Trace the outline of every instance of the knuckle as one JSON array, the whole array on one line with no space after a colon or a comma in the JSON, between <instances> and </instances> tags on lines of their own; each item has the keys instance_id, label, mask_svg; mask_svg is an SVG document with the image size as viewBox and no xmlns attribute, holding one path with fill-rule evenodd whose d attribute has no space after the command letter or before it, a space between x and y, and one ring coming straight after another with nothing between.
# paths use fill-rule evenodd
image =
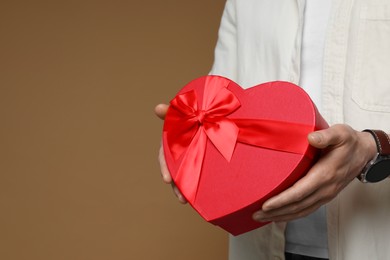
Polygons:
<instances>
[{"instance_id":1,"label":"knuckle","mask_svg":"<svg viewBox=\"0 0 390 260\"><path fill-rule=\"evenodd\" d=\"M294 195L295 199L295 201L296 201L298 202L303 200L304 198L305 197L303 192L301 191L296 191Z\"/></svg>"},{"instance_id":2,"label":"knuckle","mask_svg":"<svg viewBox=\"0 0 390 260\"><path fill-rule=\"evenodd\" d=\"M332 185L326 189L322 197L322 201L323 200L327 202L331 201L335 196L339 193L340 189L338 185Z\"/></svg>"},{"instance_id":3,"label":"knuckle","mask_svg":"<svg viewBox=\"0 0 390 260\"><path fill-rule=\"evenodd\" d=\"M320 177L321 176L323 184L324 183L332 183L335 179L335 175L331 173L333 172L329 170L321 170L321 172L319 172Z\"/></svg>"},{"instance_id":4,"label":"knuckle","mask_svg":"<svg viewBox=\"0 0 390 260\"><path fill-rule=\"evenodd\" d=\"M331 194L327 194L327 195L323 197L320 201L322 204L326 203L332 200L335 196L334 196Z\"/></svg>"},{"instance_id":5,"label":"knuckle","mask_svg":"<svg viewBox=\"0 0 390 260\"><path fill-rule=\"evenodd\" d=\"M300 211L301 209L301 207L297 204L294 204L293 206L292 204L289 211L292 213L295 213Z\"/></svg>"},{"instance_id":6,"label":"knuckle","mask_svg":"<svg viewBox=\"0 0 390 260\"><path fill-rule=\"evenodd\" d=\"M341 136L343 140L351 142L351 141L356 142L358 138L354 131L351 127L347 125L343 125L341 132Z\"/></svg>"},{"instance_id":7,"label":"knuckle","mask_svg":"<svg viewBox=\"0 0 390 260\"><path fill-rule=\"evenodd\" d=\"M297 214L298 218L302 218L307 216L307 214L308 216L310 212L306 211L301 211L303 212L300 212Z\"/></svg>"},{"instance_id":8,"label":"knuckle","mask_svg":"<svg viewBox=\"0 0 390 260\"><path fill-rule=\"evenodd\" d=\"M322 187L326 189L327 188L329 187L330 190L336 190L339 184L340 180L340 175L335 172L337 171L329 171L326 175L325 173L324 181Z\"/></svg>"},{"instance_id":9,"label":"knuckle","mask_svg":"<svg viewBox=\"0 0 390 260\"><path fill-rule=\"evenodd\" d=\"M326 174L324 177L324 183L328 185L334 183L336 178L336 176L332 174Z\"/></svg>"}]
</instances>

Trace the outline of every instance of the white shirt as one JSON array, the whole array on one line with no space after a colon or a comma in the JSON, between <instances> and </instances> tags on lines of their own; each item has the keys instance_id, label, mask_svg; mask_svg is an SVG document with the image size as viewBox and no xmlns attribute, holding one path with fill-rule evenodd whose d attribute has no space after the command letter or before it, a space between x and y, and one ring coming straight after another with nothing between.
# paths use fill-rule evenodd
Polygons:
<instances>
[{"instance_id":1,"label":"white shirt","mask_svg":"<svg viewBox=\"0 0 390 260\"><path fill-rule=\"evenodd\" d=\"M331 0L307 0L305 5L301 54L301 67L300 86L308 93L320 112L322 108L321 96L322 74L323 55L325 42L326 30L331 7ZM326 214L325 205L318 209L318 210L306 217L289 222L286 228L286 246L285 251L291 253L321 258L328 258L327 228L326 221Z\"/></svg>"}]
</instances>

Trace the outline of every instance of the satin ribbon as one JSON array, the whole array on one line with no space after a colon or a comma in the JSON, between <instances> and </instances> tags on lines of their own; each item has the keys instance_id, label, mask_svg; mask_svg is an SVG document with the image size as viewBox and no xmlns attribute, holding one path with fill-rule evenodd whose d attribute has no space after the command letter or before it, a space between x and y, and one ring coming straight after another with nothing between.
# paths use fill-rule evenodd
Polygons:
<instances>
[{"instance_id":1,"label":"satin ribbon","mask_svg":"<svg viewBox=\"0 0 390 260\"><path fill-rule=\"evenodd\" d=\"M226 117L242 106L237 98L227 87L230 81L221 77L207 77L204 88L203 101L199 109L198 104L198 99L194 90L178 95L172 101L165 122L164 130L166 134L169 149L175 161L183 157L178 169L175 181L182 193L189 202L194 203L197 194L201 171L208 139L212 143L225 159L230 162L237 142L275 150L299 154L304 154L307 149L307 134L312 131L312 126L288 122L263 119L234 119Z\"/></svg>"}]
</instances>

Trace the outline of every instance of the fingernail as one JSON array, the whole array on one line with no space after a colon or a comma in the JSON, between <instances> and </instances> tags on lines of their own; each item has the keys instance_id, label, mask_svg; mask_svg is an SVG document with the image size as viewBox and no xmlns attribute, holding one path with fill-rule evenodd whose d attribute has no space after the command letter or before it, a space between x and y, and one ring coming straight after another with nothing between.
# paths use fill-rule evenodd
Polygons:
<instances>
[{"instance_id":1,"label":"fingernail","mask_svg":"<svg viewBox=\"0 0 390 260\"><path fill-rule=\"evenodd\" d=\"M270 199L263 204L261 209L263 212L267 212L272 210L275 209L274 203L275 199L273 198Z\"/></svg>"},{"instance_id":2,"label":"fingernail","mask_svg":"<svg viewBox=\"0 0 390 260\"><path fill-rule=\"evenodd\" d=\"M164 182L169 183L170 183L170 178L168 177L171 177L166 174L162 173L162 177Z\"/></svg>"},{"instance_id":3,"label":"fingernail","mask_svg":"<svg viewBox=\"0 0 390 260\"><path fill-rule=\"evenodd\" d=\"M263 222L267 221L267 220L262 212L257 212L253 214L253 218L254 220L259 222Z\"/></svg>"},{"instance_id":4,"label":"fingernail","mask_svg":"<svg viewBox=\"0 0 390 260\"><path fill-rule=\"evenodd\" d=\"M179 201L183 204L186 204L187 202L187 201L184 197L180 197Z\"/></svg>"},{"instance_id":5,"label":"fingernail","mask_svg":"<svg viewBox=\"0 0 390 260\"><path fill-rule=\"evenodd\" d=\"M311 132L310 137L313 141L317 143L321 143L322 141L321 135L317 133L312 133Z\"/></svg>"},{"instance_id":6,"label":"fingernail","mask_svg":"<svg viewBox=\"0 0 390 260\"><path fill-rule=\"evenodd\" d=\"M177 196L179 201L181 201L179 202L183 204L187 203L187 201L181 193L176 193Z\"/></svg>"}]
</instances>

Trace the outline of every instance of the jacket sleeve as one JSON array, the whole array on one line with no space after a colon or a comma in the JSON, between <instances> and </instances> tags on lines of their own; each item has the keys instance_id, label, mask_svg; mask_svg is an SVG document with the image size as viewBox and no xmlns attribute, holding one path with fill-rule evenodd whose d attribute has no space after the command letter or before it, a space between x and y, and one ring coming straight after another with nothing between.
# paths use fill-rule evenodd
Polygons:
<instances>
[{"instance_id":1,"label":"jacket sleeve","mask_svg":"<svg viewBox=\"0 0 390 260\"><path fill-rule=\"evenodd\" d=\"M218 34L218 39L215 50L215 54L214 61L210 74L223 76L235 81L237 80L237 38L236 15L236 5L235 0L227 0L223 14Z\"/></svg>"}]
</instances>

